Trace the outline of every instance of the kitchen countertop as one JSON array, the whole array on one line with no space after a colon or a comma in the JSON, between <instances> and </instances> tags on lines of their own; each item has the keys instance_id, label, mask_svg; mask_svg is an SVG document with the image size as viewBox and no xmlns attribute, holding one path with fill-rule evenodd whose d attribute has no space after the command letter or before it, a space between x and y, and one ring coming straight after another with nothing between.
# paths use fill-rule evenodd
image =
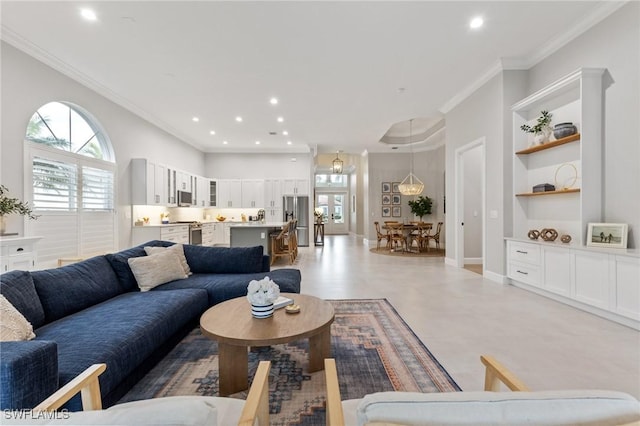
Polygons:
<instances>
[{"instance_id":1,"label":"kitchen countertop","mask_svg":"<svg viewBox=\"0 0 640 426\"><path fill-rule=\"evenodd\" d=\"M230 226L231 228L238 227L245 227L266 228L281 228L288 222L267 222L263 223L259 221L250 221L246 222L233 222Z\"/></svg>"}]
</instances>

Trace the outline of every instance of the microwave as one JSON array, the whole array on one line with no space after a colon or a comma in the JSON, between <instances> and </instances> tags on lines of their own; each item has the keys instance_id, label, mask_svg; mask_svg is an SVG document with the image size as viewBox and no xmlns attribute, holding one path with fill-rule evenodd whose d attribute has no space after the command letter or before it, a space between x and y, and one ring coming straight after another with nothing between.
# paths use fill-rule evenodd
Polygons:
<instances>
[{"instance_id":1,"label":"microwave","mask_svg":"<svg viewBox=\"0 0 640 426\"><path fill-rule=\"evenodd\" d=\"M187 207L192 205L192 194L191 192L183 191L179 191L181 190L177 191L177 202L178 206L183 207Z\"/></svg>"}]
</instances>

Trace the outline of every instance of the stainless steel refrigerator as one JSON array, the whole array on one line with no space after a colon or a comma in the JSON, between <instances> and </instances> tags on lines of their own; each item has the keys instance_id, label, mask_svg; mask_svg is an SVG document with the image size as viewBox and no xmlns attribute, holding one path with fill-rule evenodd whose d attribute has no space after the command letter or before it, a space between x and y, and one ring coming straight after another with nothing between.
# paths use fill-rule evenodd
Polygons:
<instances>
[{"instance_id":1,"label":"stainless steel refrigerator","mask_svg":"<svg viewBox=\"0 0 640 426\"><path fill-rule=\"evenodd\" d=\"M287 221L291 219L297 219L297 224L298 246L309 246L309 196L283 196L283 212L284 216L282 220Z\"/></svg>"}]
</instances>

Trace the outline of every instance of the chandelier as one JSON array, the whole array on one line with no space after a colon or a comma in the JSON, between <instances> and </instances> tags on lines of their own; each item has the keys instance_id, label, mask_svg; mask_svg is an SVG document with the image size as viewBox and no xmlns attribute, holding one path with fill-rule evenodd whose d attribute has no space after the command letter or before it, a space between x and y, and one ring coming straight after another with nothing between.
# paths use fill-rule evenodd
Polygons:
<instances>
[{"instance_id":1,"label":"chandelier","mask_svg":"<svg viewBox=\"0 0 640 426\"><path fill-rule=\"evenodd\" d=\"M412 125L413 119L409 120L410 126L409 144L411 152L410 166L410 170L409 174L398 186L401 194L406 195L413 196L418 195L422 193L424 189L424 184L414 175L413 170L413 162L412 139Z\"/></svg>"},{"instance_id":2,"label":"chandelier","mask_svg":"<svg viewBox=\"0 0 640 426\"><path fill-rule=\"evenodd\" d=\"M333 160L332 165L332 172L335 174L342 174L343 172L343 161L339 159L339 151L337 151L337 155L336 159Z\"/></svg>"}]
</instances>

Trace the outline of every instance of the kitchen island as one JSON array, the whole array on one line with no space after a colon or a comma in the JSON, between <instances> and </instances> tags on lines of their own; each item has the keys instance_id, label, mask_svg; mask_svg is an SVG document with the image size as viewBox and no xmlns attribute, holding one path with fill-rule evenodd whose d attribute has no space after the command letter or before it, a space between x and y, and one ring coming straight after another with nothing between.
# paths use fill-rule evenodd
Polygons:
<instances>
[{"instance_id":1,"label":"kitchen island","mask_svg":"<svg viewBox=\"0 0 640 426\"><path fill-rule=\"evenodd\" d=\"M264 249L264 253L271 255L271 251L269 234L273 232L279 232L287 222L251 222L242 222L230 224L230 247L248 247L262 245Z\"/></svg>"}]
</instances>

